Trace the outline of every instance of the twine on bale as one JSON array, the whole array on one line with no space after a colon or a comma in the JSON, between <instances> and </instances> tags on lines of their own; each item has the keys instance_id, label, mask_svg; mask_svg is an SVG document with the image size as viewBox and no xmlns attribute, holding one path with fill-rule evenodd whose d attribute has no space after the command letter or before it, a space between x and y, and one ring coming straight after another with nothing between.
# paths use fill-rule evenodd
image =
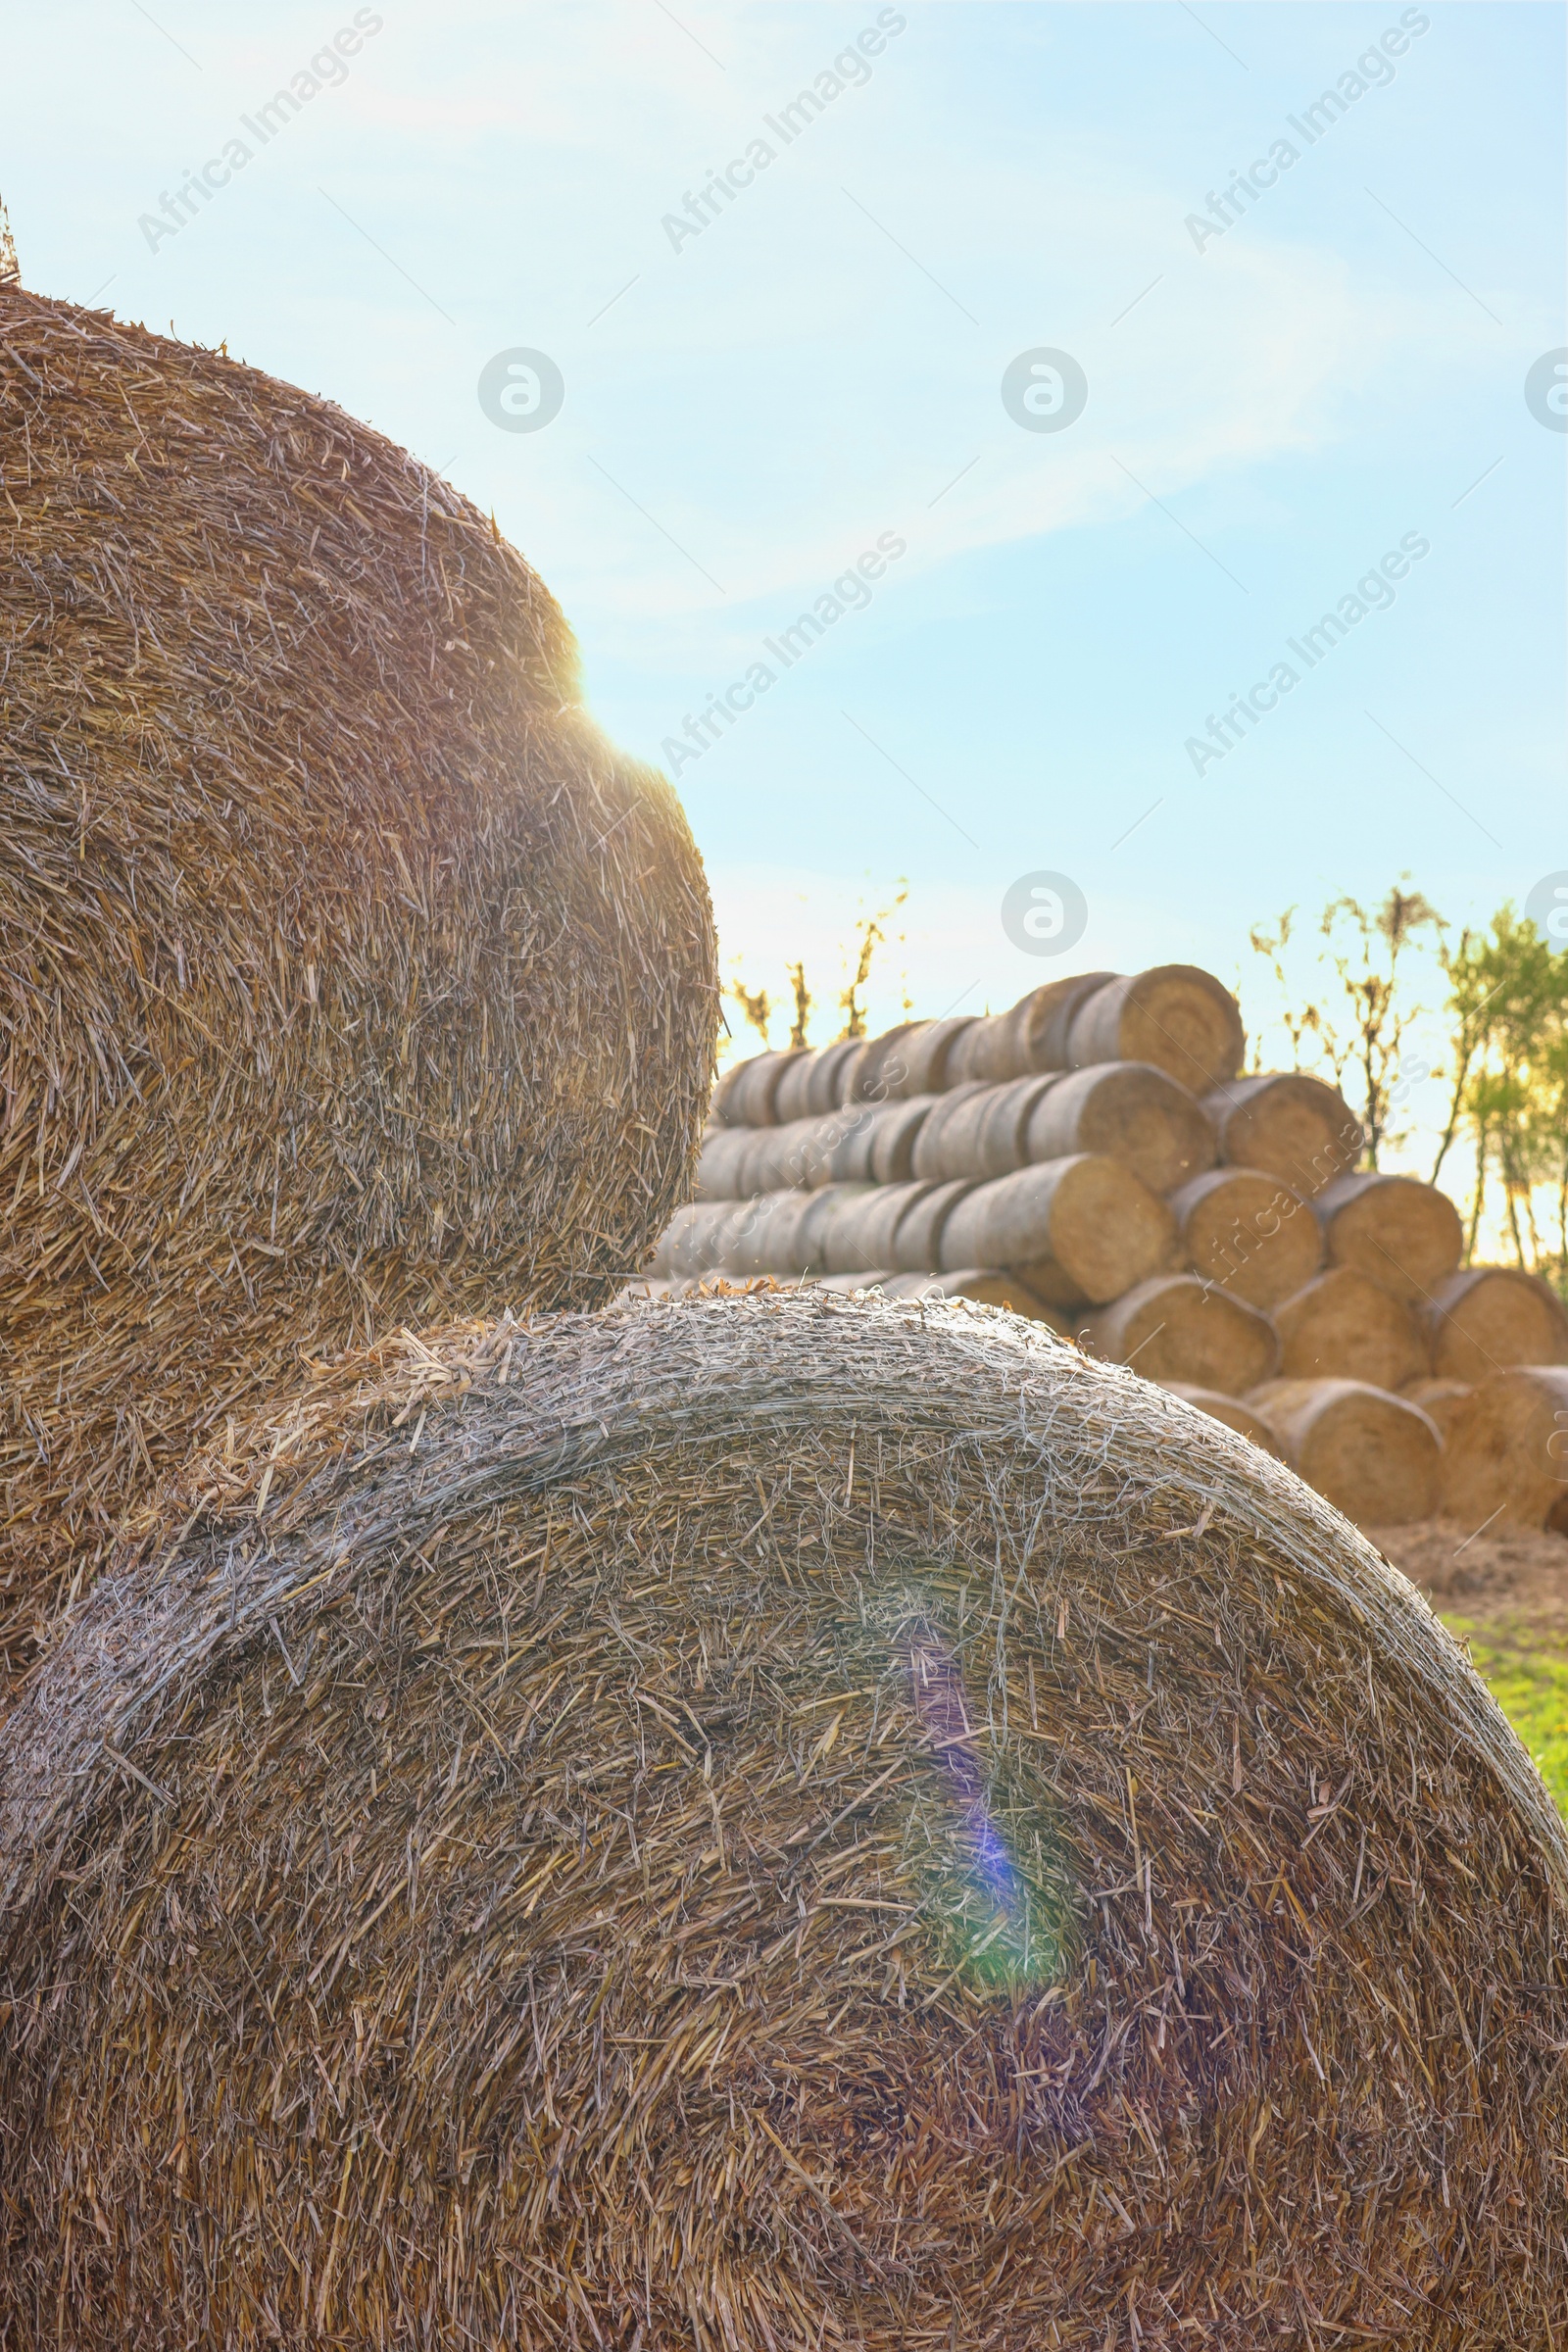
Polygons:
<instances>
[{"instance_id":1,"label":"twine on bale","mask_svg":"<svg viewBox=\"0 0 1568 2352\"><path fill-rule=\"evenodd\" d=\"M369 1342L400 1323L526 1304L595 1306L636 1267L688 1186L711 1070L717 1012L715 952L706 885L685 819L664 779L615 755L584 711L573 638L548 590L488 520L425 467L333 406L227 360L12 287L0 289L0 611L4 717L0 749L0 1325L8 1387L0 1434L0 1672L19 1669L48 1610L89 1578L128 1501L197 1443L248 1412L311 1352Z\"/></svg>"},{"instance_id":2,"label":"twine on bale","mask_svg":"<svg viewBox=\"0 0 1568 2352\"><path fill-rule=\"evenodd\" d=\"M1211 2344L1544 2345L1564 2291L1564 1834L1532 1766L1468 1663L1404 1579L1288 1472L1207 1416L999 1312L760 1290L387 1343L192 1464L61 1634L0 1738L0 2304L10 2345L636 2345L640 2352Z\"/></svg>"}]
</instances>

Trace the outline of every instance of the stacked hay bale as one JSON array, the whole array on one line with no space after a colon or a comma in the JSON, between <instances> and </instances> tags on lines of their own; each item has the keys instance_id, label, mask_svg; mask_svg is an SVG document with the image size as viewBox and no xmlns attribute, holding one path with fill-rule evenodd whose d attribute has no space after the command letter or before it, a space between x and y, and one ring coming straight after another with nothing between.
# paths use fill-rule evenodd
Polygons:
<instances>
[{"instance_id":1,"label":"stacked hay bale","mask_svg":"<svg viewBox=\"0 0 1568 2352\"><path fill-rule=\"evenodd\" d=\"M1337 1090L1299 1072L1238 1076L1244 1034L1236 1002L1212 976L1179 965L1125 979L1098 972L1052 984L996 1017L906 1023L867 1042L759 1056L729 1072L716 1093L694 1201L669 1226L654 1258L652 1284L677 1288L711 1278L811 1279L1003 1300L1152 1379L1199 1396L1237 1399L1231 1425L1256 1432L1352 1518L1379 1526L1428 1516L1443 1494L1443 1443L1465 1413L1478 1370L1568 1362L1568 1318L1544 1283L1497 1268L1458 1272L1463 1235L1454 1205L1430 1184L1358 1166L1363 1131Z\"/></svg>"},{"instance_id":2,"label":"stacked hay bale","mask_svg":"<svg viewBox=\"0 0 1568 2352\"><path fill-rule=\"evenodd\" d=\"M251 1408L302 1357L417 1320L507 1300L595 1304L636 1264L688 1188L716 1032L716 955L702 869L678 805L662 779L620 759L584 714L571 633L542 583L486 519L419 465L332 406L229 361L11 287L0 291L4 683L0 768L0 1339L7 1378L0 1431L0 1654L15 1670L61 1592L89 1579L128 1500L194 1442Z\"/></svg>"},{"instance_id":3,"label":"stacked hay bale","mask_svg":"<svg viewBox=\"0 0 1568 2352\"><path fill-rule=\"evenodd\" d=\"M807 1290L452 1332L340 1370L191 1469L78 1614L0 1737L0 2310L16 2352L55 2345L672 2345L1101 2351L1106 2343L1544 2345L1568 2288L1565 1835L1532 1766L1473 1670L1405 1581L1274 1461L1174 1397L985 1310L845 1301Z\"/></svg>"}]
</instances>

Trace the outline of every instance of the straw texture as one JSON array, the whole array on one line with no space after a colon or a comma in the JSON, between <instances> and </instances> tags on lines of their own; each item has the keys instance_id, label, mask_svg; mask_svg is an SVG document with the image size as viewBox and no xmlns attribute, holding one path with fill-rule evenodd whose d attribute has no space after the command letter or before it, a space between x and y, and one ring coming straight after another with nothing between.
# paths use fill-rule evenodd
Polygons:
<instances>
[{"instance_id":1,"label":"straw texture","mask_svg":"<svg viewBox=\"0 0 1568 2352\"><path fill-rule=\"evenodd\" d=\"M761 1291L388 1344L194 1464L71 1622L0 1736L0 2320L8 2346L609 2346L637 2352L1017 2352L1052 2345L1544 2347L1565 2287L1563 1834L1537 1775L1472 1669L1406 1582L1287 1471L1209 1417L997 1311Z\"/></svg>"},{"instance_id":2,"label":"straw texture","mask_svg":"<svg viewBox=\"0 0 1568 2352\"><path fill-rule=\"evenodd\" d=\"M129 1496L315 1350L365 1342L407 1320L529 1303L596 1305L633 1268L687 1190L711 1071L717 981L707 889L684 818L664 780L618 758L583 712L571 633L542 583L486 520L428 470L335 408L245 367L13 288L0 292L0 1341L7 1366L0 1446L0 1663L17 1670L65 1582L89 1578Z\"/></svg>"}]
</instances>

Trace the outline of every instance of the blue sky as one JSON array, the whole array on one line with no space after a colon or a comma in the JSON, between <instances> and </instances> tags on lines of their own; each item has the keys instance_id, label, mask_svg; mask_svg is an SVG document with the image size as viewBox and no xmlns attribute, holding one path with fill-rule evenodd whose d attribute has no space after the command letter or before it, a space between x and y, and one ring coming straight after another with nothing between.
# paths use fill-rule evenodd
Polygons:
<instances>
[{"instance_id":1,"label":"blue sky","mask_svg":"<svg viewBox=\"0 0 1568 2352\"><path fill-rule=\"evenodd\" d=\"M340 0L239 13L173 0L95 0L11 19L0 171L27 283L208 342L340 402L450 475L540 568L578 630L592 705L616 739L650 760L880 538L904 546L850 611L677 778L712 880L727 958L771 985L795 952L825 989L851 913L908 880L897 957L919 1010L1004 1004L1057 969L1191 958L1234 977L1250 922L1411 873L1454 921L1478 918L1568 861L1563 794L1564 447L1525 407L1525 372L1563 330L1564 13L1557 6L794 6L386 5L345 69L156 251L138 222L355 18ZM1409 535L1430 551L1226 756L1196 768L1186 745ZM1056 966L1011 946L999 919L1007 884L1038 867L1069 873L1090 909L1082 946ZM547 352L565 381L562 412L538 433L499 430L476 396L484 363L514 346ZM1007 363L1039 346L1071 354L1089 382L1085 412L1059 433L1022 430L1000 398ZM1405 48L1312 144L1288 124L1403 23ZM1188 220L1282 138L1298 156L1200 251ZM671 233L664 219L760 136L775 153L698 234ZM789 142L764 125L882 19L881 47Z\"/></svg>"}]
</instances>

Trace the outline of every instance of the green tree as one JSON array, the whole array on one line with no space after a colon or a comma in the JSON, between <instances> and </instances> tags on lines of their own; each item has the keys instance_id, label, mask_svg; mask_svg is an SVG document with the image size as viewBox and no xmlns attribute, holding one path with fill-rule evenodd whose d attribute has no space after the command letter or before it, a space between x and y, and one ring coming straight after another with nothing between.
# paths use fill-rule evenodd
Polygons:
<instances>
[{"instance_id":1,"label":"green tree","mask_svg":"<svg viewBox=\"0 0 1568 2352\"><path fill-rule=\"evenodd\" d=\"M1420 892L1406 893L1396 884L1379 906L1370 909L1351 897L1343 896L1324 910L1320 927L1348 1007L1348 1049L1345 1065L1356 1068L1368 1168L1378 1167L1380 1148L1389 1140L1392 1102L1405 1032L1423 1009L1404 992L1401 966L1418 932L1444 930L1443 918Z\"/></svg>"},{"instance_id":2,"label":"green tree","mask_svg":"<svg viewBox=\"0 0 1568 2352\"><path fill-rule=\"evenodd\" d=\"M1436 1182L1449 1151L1466 1131L1473 1151L1472 1190L1467 1223L1470 1250L1474 1250L1493 1177L1500 1182L1504 1216L1517 1264L1568 1282L1568 952L1554 952L1531 921L1505 903L1484 932L1465 931L1442 956L1453 1027L1447 1113L1432 1172ZM1544 1239L1536 1211L1536 1194L1548 1184L1555 1191L1555 1237Z\"/></svg>"},{"instance_id":3,"label":"green tree","mask_svg":"<svg viewBox=\"0 0 1568 2352\"><path fill-rule=\"evenodd\" d=\"M1250 948L1270 966L1285 1004L1280 1018L1291 1043L1294 1067L1328 1076L1358 1111L1366 1138L1365 1164L1375 1169L1382 1147L1396 1140L1391 1124L1398 1100L1398 1071L1405 1033L1424 1008L1412 998L1409 982L1409 953L1419 933L1444 931L1443 918L1422 894L1395 885L1375 907L1345 894L1324 907L1319 922L1319 964L1337 983L1332 991L1317 990L1305 1004L1298 1006L1286 959L1296 934L1297 908L1286 909L1271 931L1259 925L1250 932Z\"/></svg>"}]
</instances>

